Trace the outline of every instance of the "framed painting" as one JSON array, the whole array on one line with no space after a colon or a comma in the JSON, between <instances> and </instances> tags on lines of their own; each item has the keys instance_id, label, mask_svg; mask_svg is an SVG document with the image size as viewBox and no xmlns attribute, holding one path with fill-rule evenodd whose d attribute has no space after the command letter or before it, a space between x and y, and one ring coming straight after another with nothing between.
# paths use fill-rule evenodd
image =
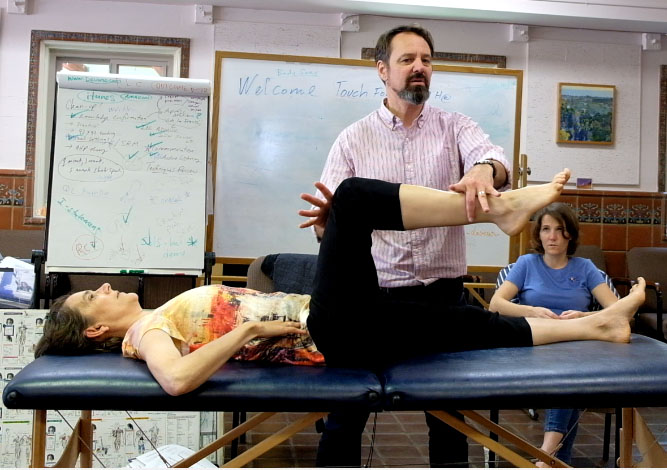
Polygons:
<instances>
[{"instance_id":1,"label":"framed painting","mask_svg":"<svg viewBox=\"0 0 667 470\"><path fill-rule=\"evenodd\" d=\"M611 85L578 84L573 83L559 83L558 98L558 122L557 143L610 145L614 143L615 86Z\"/></svg>"}]
</instances>

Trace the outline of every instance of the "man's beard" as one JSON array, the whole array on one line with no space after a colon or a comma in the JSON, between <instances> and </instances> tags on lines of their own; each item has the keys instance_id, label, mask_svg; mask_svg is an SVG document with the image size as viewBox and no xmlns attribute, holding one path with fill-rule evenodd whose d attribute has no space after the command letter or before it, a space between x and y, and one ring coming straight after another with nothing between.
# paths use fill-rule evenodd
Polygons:
<instances>
[{"instance_id":1,"label":"man's beard","mask_svg":"<svg viewBox=\"0 0 667 470\"><path fill-rule=\"evenodd\" d=\"M428 80L424 74L418 73L411 76L407 79L405 88L398 92L398 96L402 99L407 101L412 104L416 105L420 105L427 101L430 95ZM410 85L410 82L416 78L421 78L425 80L426 85Z\"/></svg>"},{"instance_id":2,"label":"man's beard","mask_svg":"<svg viewBox=\"0 0 667 470\"><path fill-rule=\"evenodd\" d=\"M398 94L399 97L415 105L420 105L427 101L430 95L428 87L421 85L413 86L401 90Z\"/></svg>"}]
</instances>

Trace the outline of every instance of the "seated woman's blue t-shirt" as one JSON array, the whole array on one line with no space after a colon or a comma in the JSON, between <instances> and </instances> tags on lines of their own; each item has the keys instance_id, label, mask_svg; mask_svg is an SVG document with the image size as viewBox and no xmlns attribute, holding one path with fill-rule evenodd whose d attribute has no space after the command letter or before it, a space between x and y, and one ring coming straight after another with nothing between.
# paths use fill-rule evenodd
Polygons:
<instances>
[{"instance_id":1,"label":"seated woman's blue t-shirt","mask_svg":"<svg viewBox=\"0 0 667 470\"><path fill-rule=\"evenodd\" d=\"M568 310L587 311L592 299L591 291L599 285L605 283L605 279L598 269L589 259L574 257L570 258L567 265L561 269L552 269L545 264L542 254L528 254L520 257L507 275L506 280L510 281L519 288L519 304L543 307L547 308L559 315L564 311Z\"/></svg>"}]
</instances>

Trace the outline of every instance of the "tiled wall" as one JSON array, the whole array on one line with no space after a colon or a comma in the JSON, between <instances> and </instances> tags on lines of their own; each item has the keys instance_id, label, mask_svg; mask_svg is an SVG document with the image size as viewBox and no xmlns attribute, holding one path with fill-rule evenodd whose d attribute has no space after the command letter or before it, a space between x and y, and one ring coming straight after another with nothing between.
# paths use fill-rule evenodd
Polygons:
<instances>
[{"instance_id":1,"label":"tiled wall","mask_svg":"<svg viewBox=\"0 0 667 470\"><path fill-rule=\"evenodd\" d=\"M608 274L613 277L622 277L627 276L625 252L635 246L667 246L664 221L666 193L660 193L582 190L565 190L561 196L560 201L569 204L577 213L580 224L580 243L586 245L596 245L601 247L604 251Z\"/></svg>"},{"instance_id":2,"label":"tiled wall","mask_svg":"<svg viewBox=\"0 0 667 470\"><path fill-rule=\"evenodd\" d=\"M32 178L27 171L19 170L0 170L0 229L29 230L43 230L44 227L41 219L33 219L31 203L32 199L32 186L33 182Z\"/></svg>"}]
</instances>

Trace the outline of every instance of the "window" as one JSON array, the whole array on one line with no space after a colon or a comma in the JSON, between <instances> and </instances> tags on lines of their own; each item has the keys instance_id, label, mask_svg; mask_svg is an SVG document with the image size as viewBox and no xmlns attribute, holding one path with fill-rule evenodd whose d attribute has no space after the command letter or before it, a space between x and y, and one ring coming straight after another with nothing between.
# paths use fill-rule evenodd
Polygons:
<instances>
[{"instance_id":1,"label":"window","mask_svg":"<svg viewBox=\"0 0 667 470\"><path fill-rule=\"evenodd\" d=\"M160 76L160 77L169 76L168 71L172 69L168 60L162 60L158 57L152 60L148 57L137 59L122 56L110 58L108 54L106 57L56 57L56 71L77 71L97 73L116 73L125 75Z\"/></svg>"},{"instance_id":2,"label":"window","mask_svg":"<svg viewBox=\"0 0 667 470\"><path fill-rule=\"evenodd\" d=\"M31 62L28 99L28 117L26 141L26 170L34 175L32 201L32 223L43 221L46 214L54 111L54 99L56 91L55 73L60 70L71 70L157 76L187 77L189 68L189 38L174 38L40 31L34 30L31 36Z\"/></svg>"}]
</instances>

